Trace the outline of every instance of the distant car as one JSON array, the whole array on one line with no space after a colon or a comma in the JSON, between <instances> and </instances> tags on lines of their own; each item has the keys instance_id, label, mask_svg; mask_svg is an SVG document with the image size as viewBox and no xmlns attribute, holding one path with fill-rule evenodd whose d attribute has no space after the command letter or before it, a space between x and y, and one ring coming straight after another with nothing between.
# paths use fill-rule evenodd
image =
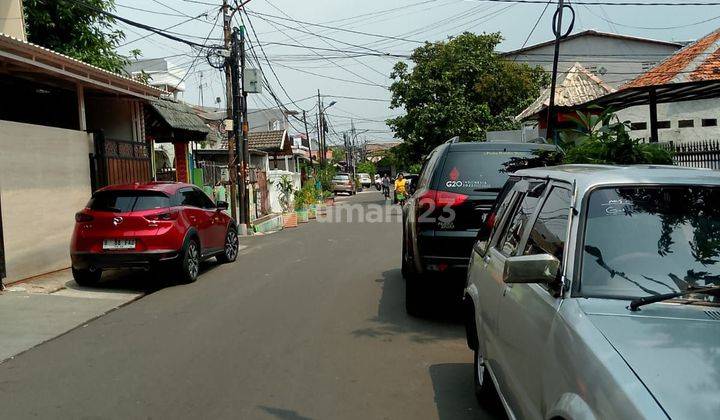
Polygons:
<instances>
[{"instance_id":1,"label":"distant car","mask_svg":"<svg viewBox=\"0 0 720 420\"><path fill-rule=\"evenodd\" d=\"M368 188L372 186L373 185L373 181L371 177L368 173L358 173L358 178L359 176L360 183L363 188Z\"/></svg>"},{"instance_id":2,"label":"distant car","mask_svg":"<svg viewBox=\"0 0 720 420\"><path fill-rule=\"evenodd\" d=\"M489 212L512 169L523 159L534 157L538 151L557 151L555 146L543 144L512 143L470 142L459 143L450 141L439 146L430 153L424 162L422 171L415 182L411 181L412 194L403 208L402 273L406 280L406 308L409 314L420 314L431 302L426 302L428 285L449 288L460 297L462 293L464 274L471 255L472 246L483 222L484 216ZM456 276L428 276L427 274L452 273L460 274Z\"/></svg>"},{"instance_id":3,"label":"distant car","mask_svg":"<svg viewBox=\"0 0 720 420\"><path fill-rule=\"evenodd\" d=\"M200 261L214 256L221 262L234 262L238 253L238 241L237 228L233 219L224 212L229 206L224 202L214 203L206 194L193 185L171 182L152 182L136 184L111 186L101 189L94 193L84 209L75 215L76 221L71 241L72 274L79 285L93 285L100 280L103 270L110 269L148 269L160 266L170 267L183 282L193 282L198 278Z\"/></svg>"},{"instance_id":4,"label":"distant car","mask_svg":"<svg viewBox=\"0 0 720 420\"><path fill-rule=\"evenodd\" d=\"M475 391L481 403L495 384L510 418L541 419L720 419L720 405L716 397L720 391L720 268L718 232L720 225L720 175L716 171L673 167L573 165L518 171L507 181L507 192L499 205L489 240L477 241L472 253L465 296L468 346L474 351ZM698 404L698 392L715 402Z\"/></svg>"},{"instance_id":5,"label":"distant car","mask_svg":"<svg viewBox=\"0 0 720 420\"><path fill-rule=\"evenodd\" d=\"M357 189L354 181L352 178L352 174L346 173L337 173L332 179L332 188L335 195L342 192L347 194L352 195L356 194Z\"/></svg>"}]
</instances>

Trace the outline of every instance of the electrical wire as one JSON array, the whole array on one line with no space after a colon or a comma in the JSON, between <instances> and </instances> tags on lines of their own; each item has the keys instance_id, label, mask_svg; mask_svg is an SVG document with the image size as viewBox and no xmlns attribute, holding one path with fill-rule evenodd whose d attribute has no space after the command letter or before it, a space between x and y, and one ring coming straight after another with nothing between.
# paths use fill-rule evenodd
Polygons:
<instances>
[{"instance_id":1,"label":"electrical wire","mask_svg":"<svg viewBox=\"0 0 720 420\"><path fill-rule=\"evenodd\" d=\"M155 33L163 37L191 46L202 48L218 48L216 47L208 47L208 46L181 38L159 28L144 24L122 17L118 15L96 7L79 0L74 0L75 3L86 9L90 10L96 13L101 14L131 26Z\"/></svg>"}]
</instances>

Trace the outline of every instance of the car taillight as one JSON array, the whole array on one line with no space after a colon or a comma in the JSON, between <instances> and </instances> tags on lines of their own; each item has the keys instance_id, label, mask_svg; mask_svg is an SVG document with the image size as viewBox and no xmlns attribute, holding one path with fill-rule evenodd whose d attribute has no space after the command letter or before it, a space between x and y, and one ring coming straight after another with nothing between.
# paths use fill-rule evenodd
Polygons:
<instances>
[{"instance_id":1,"label":"car taillight","mask_svg":"<svg viewBox=\"0 0 720 420\"><path fill-rule=\"evenodd\" d=\"M94 217L88 214L81 212L79 212L75 214L75 218L76 222L82 223L85 222L90 222L94 220Z\"/></svg>"},{"instance_id":2,"label":"car taillight","mask_svg":"<svg viewBox=\"0 0 720 420\"><path fill-rule=\"evenodd\" d=\"M454 207L462 204L468 199L468 195L457 193L434 190L428 190L420 196L420 204L424 207L434 206L436 208L442 208L447 206Z\"/></svg>"},{"instance_id":3,"label":"car taillight","mask_svg":"<svg viewBox=\"0 0 720 420\"><path fill-rule=\"evenodd\" d=\"M168 221L175 220L179 217L179 212L177 211L172 211L168 212L150 215L145 216L146 219L150 221Z\"/></svg>"}]
</instances>

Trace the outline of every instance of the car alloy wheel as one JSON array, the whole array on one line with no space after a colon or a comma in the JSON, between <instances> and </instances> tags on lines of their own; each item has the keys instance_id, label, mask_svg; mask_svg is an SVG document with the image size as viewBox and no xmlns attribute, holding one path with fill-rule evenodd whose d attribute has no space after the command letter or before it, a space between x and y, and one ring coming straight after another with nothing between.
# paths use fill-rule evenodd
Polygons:
<instances>
[{"instance_id":1,"label":"car alloy wheel","mask_svg":"<svg viewBox=\"0 0 720 420\"><path fill-rule=\"evenodd\" d=\"M191 241L188 246L187 250L186 263L187 276L190 281L194 281L198 277L200 261L199 260L199 254L197 246L195 242Z\"/></svg>"},{"instance_id":2,"label":"car alloy wheel","mask_svg":"<svg viewBox=\"0 0 720 420\"><path fill-rule=\"evenodd\" d=\"M225 250L225 256L228 261L233 261L236 259L238 251L238 238L237 233L230 229L226 237Z\"/></svg>"}]
</instances>

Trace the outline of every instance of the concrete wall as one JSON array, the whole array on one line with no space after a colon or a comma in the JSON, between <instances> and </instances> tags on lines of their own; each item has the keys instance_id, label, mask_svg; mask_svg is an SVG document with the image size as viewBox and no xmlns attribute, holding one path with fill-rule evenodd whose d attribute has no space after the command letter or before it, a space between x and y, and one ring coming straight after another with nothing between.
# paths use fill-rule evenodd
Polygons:
<instances>
[{"instance_id":1,"label":"concrete wall","mask_svg":"<svg viewBox=\"0 0 720 420\"><path fill-rule=\"evenodd\" d=\"M664 104L658 104L658 122L670 121L670 128L665 129L661 128L658 132L660 142L671 142L679 143L703 140L715 140L720 139L720 105L720 98L703 100ZM645 106L638 106L622 110L617 113L621 121L629 121L633 123L645 123L646 128L631 131L632 137L649 139L650 135L649 128L649 108ZM679 121L686 121L693 120L693 127L680 127ZM715 126L703 127L703 120L715 120Z\"/></svg>"},{"instance_id":2,"label":"concrete wall","mask_svg":"<svg viewBox=\"0 0 720 420\"><path fill-rule=\"evenodd\" d=\"M88 155L91 150L91 136L83 132L0 120L0 188L7 271L6 283L69 267L69 245L74 222L74 214L86 205L91 193Z\"/></svg>"}]
</instances>

